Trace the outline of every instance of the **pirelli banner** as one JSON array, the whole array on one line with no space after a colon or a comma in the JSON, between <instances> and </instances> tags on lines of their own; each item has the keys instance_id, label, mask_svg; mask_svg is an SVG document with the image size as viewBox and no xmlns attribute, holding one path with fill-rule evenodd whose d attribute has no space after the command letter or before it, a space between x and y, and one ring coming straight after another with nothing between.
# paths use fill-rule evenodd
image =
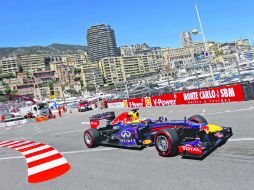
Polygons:
<instances>
[{"instance_id":1,"label":"pirelli banner","mask_svg":"<svg viewBox=\"0 0 254 190\"><path fill-rule=\"evenodd\" d=\"M161 106L168 106L186 104L194 104L217 103L221 103L239 101L244 101L244 96L242 86L241 84L237 84L233 85L223 86L218 87L198 90L193 90L185 92L181 92L169 94L166 94L158 96L154 96L142 98L136 98L125 100L118 100L113 102L109 102L108 105L109 108L138 108L142 107Z\"/></svg>"}]
</instances>

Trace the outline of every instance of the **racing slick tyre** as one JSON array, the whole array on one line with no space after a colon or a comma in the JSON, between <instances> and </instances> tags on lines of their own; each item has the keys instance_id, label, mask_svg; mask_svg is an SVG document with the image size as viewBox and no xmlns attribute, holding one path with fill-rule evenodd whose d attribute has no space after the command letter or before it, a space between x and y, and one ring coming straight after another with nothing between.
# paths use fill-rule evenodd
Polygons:
<instances>
[{"instance_id":1,"label":"racing slick tyre","mask_svg":"<svg viewBox=\"0 0 254 190\"><path fill-rule=\"evenodd\" d=\"M193 115L195 116L191 116L189 119L188 117L188 121L192 121L192 122L200 124L199 123L209 124L208 123L207 121L203 116L199 115Z\"/></svg>"},{"instance_id":2,"label":"racing slick tyre","mask_svg":"<svg viewBox=\"0 0 254 190\"><path fill-rule=\"evenodd\" d=\"M86 145L88 148L92 148L98 146L99 144L99 133L97 129L91 128L87 130L84 133L84 141Z\"/></svg>"},{"instance_id":3,"label":"racing slick tyre","mask_svg":"<svg viewBox=\"0 0 254 190\"><path fill-rule=\"evenodd\" d=\"M174 156L177 154L178 150L179 141L179 137L177 133L174 129L165 129L158 131L155 135L154 142L157 152L158 150L159 155L163 157Z\"/></svg>"}]
</instances>

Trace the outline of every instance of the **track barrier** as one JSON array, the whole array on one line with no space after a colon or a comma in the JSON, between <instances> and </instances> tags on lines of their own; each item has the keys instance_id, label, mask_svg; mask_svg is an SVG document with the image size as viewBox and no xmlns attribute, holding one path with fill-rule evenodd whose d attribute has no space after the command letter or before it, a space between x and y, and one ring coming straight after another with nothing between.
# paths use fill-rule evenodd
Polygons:
<instances>
[{"instance_id":1,"label":"track barrier","mask_svg":"<svg viewBox=\"0 0 254 190\"><path fill-rule=\"evenodd\" d=\"M254 83L249 83L247 84L234 84L228 85L209 88L191 90L182 92L177 92L169 94L165 94L157 96L144 97L136 98L132 98L124 100L114 100L108 102L108 108L138 108L142 107L161 106L181 105L188 104L196 104L217 103L236 102L240 102L246 100L254 99Z\"/></svg>"}]
</instances>

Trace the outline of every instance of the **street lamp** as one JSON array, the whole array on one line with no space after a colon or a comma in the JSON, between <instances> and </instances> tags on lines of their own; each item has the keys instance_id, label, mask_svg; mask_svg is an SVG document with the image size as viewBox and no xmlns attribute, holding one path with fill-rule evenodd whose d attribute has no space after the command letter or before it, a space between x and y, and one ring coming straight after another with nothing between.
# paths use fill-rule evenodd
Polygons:
<instances>
[{"instance_id":1,"label":"street lamp","mask_svg":"<svg viewBox=\"0 0 254 190\"><path fill-rule=\"evenodd\" d=\"M206 43L205 35L204 32L202 24L200 17L198 8L196 3L195 2L195 6L198 19L200 27L201 32L200 33L197 29L193 29L192 32L192 34L195 35L202 34L203 41L205 50L205 56L208 58L209 62L209 66L210 72L212 76L213 82L213 87L215 84L215 80L211 64L210 63L208 49Z\"/></svg>"},{"instance_id":2,"label":"street lamp","mask_svg":"<svg viewBox=\"0 0 254 190\"><path fill-rule=\"evenodd\" d=\"M96 81L96 77L94 72L90 73L93 75L93 81L95 88L96 93L98 93L98 90Z\"/></svg>"}]
</instances>

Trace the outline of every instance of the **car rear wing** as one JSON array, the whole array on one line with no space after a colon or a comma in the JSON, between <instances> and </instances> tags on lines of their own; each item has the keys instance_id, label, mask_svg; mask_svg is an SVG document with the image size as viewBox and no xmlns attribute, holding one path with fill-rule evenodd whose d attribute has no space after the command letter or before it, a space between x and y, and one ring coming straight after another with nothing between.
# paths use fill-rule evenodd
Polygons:
<instances>
[{"instance_id":1,"label":"car rear wing","mask_svg":"<svg viewBox=\"0 0 254 190\"><path fill-rule=\"evenodd\" d=\"M90 120L90 127L93 128L97 128L99 126L100 122L100 120L102 120L106 119L107 123L107 125L110 125L111 121L115 119L115 112L104 112L106 113L98 114L94 115L89 118Z\"/></svg>"}]
</instances>

